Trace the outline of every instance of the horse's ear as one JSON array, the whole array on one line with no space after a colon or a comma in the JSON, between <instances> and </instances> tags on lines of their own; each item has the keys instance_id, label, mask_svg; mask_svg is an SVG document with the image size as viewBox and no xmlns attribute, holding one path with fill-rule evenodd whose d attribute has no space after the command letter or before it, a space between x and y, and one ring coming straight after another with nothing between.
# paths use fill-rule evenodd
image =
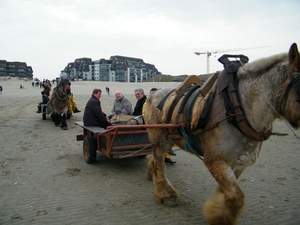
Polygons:
<instances>
[{"instance_id":1,"label":"horse's ear","mask_svg":"<svg viewBox=\"0 0 300 225\"><path fill-rule=\"evenodd\" d=\"M289 56L289 61L294 70L300 69L300 57L299 52L297 46L297 44L295 43L293 43L290 48L289 51L288 58Z\"/></svg>"}]
</instances>

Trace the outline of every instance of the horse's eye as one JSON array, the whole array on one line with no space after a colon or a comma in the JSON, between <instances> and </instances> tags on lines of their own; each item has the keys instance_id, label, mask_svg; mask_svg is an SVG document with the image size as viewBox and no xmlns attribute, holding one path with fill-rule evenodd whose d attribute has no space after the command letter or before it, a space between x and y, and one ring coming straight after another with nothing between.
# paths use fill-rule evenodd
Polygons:
<instances>
[{"instance_id":1,"label":"horse's eye","mask_svg":"<svg viewBox=\"0 0 300 225\"><path fill-rule=\"evenodd\" d=\"M298 99L297 100L300 104L300 99Z\"/></svg>"}]
</instances>

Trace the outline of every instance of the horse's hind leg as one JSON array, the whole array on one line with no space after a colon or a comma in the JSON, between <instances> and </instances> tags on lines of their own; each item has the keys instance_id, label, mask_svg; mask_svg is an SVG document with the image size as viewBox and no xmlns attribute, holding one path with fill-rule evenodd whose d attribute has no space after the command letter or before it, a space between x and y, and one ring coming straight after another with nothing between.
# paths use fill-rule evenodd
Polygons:
<instances>
[{"instance_id":1,"label":"horse's hind leg","mask_svg":"<svg viewBox=\"0 0 300 225\"><path fill-rule=\"evenodd\" d=\"M61 128L64 130L68 130L68 128L66 120L67 118L66 117L66 113L62 115L64 116L60 117L62 118L61 124Z\"/></svg>"},{"instance_id":2,"label":"horse's hind leg","mask_svg":"<svg viewBox=\"0 0 300 225\"><path fill-rule=\"evenodd\" d=\"M244 194L240 188L237 183L235 174L229 166L225 162L221 161L217 161L207 166L211 173L218 183L215 189L215 192L211 199L206 202L204 209L204 214L205 218L210 225L214 225L221 224L231 225L236 223L238 218L242 212L242 209L244 205Z\"/></svg>"},{"instance_id":3,"label":"horse's hind leg","mask_svg":"<svg viewBox=\"0 0 300 225\"><path fill-rule=\"evenodd\" d=\"M176 200L178 196L178 193L166 177L165 174L165 165L164 161L165 153L164 149L160 147L163 146L162 140L160 143L156 145L153 149L152 156L148 163L148 170L150 174L151 174L156 188L155 195L155 201L159 203L163 203L167 206L172 207L177 205Z\"/></svg>"}]
</instances>

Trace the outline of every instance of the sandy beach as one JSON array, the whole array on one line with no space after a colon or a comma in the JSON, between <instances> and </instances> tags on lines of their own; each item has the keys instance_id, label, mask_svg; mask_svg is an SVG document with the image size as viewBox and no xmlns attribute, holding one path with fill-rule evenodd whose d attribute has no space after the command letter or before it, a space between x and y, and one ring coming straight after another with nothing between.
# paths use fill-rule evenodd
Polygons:
<instances>
[{"instance_id":1,"label":"sandy beach","mask_svg":"<svg viewBox=\"0 0 300 225\"><path fill-rule=\"evenodd\" d=\"M76 141L76 135L83 133L81 127L75 125L75 121L82 121L84 107L94 88L101 88L103 92L101 100L103 111L109 115L114 99L114 92L119 90L135 105L134 89L140 87L144 89L147 94L152 87L177 87L180 83L176 82L164 83L116 83L93 81L78 81L72 82L71 88L81 113L73 114L72 118L67 121L69 129L65 131L55 126L49 117L42 121L42 115L36 113L37 105L41 100L41 88L32 86L30 81L20 80L16 78L6 79L0 78L0 85L4 88L0 98L0 224L71 224L111 225L118 224L138 225L143 224L169 224L176 225L205 224L202 212L204 203L209 197L215 185L215 181L202 162L196 157L180 150L176 150L177 156L171 158L178 162L174 165L167 165L167 176L179 193L178 207L168 208L153 201L154 185L146 177L146 167L149 156L142 158L108 159L98 153L96 164L87 164L83 158L81 141ZM248 168L238 180L246 196L246 202L243 215L237 224L243 225L278 225L285 224L296 225L300 224L300 141L295 135L300 136L300 131L292 131L283 121L275 121L273 131L288 134L287 136L273 136L263 144L260 160L253 166ZM110 96L105 93L105 86L110 87ZM25 87L20 90L20 85Z\"/></svg>"}]
</instances>

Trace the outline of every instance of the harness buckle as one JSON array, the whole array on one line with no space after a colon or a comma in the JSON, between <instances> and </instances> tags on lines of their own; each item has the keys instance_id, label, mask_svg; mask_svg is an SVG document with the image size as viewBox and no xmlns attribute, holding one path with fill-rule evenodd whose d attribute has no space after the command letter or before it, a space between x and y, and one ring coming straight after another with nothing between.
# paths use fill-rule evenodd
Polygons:
<instances>
[{"instance_id":1,"label":"harness buckle","mask_svg":"<svg viewBox=\"0 0 300 225\"><path fill-rule=\"evenodd\" d=\"M235 119L236 115L237 117L237 113L226 113L225 118L226 116L226 120L230 123L235 123L236 122Z\"/></svg>"}]
</instances>

